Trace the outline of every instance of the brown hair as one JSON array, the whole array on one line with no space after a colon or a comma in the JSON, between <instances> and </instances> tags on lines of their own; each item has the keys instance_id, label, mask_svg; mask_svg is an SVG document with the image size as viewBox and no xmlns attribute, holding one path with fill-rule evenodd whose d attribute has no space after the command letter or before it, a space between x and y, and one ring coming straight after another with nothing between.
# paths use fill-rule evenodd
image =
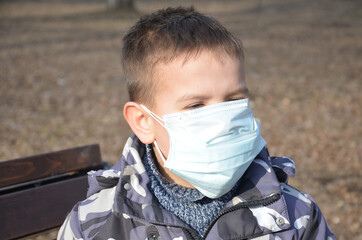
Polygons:
<instances>
[{"instance_id":1,"label":"brown hair","mask_svg":"<svg viewBox=\"0 0 362 240\"><path fill-rule=\"evenodd\" d=\"M143 17L127 32L123 39L122 60L123 72L127 82L127 86L130 100L148 104L148 106L152 106L154 100L152 96L156 94L156 84L157 80L153 79L153 75L155 65L160 62L166 63L182 55L185 55L185 62L190 56L195 56L201 51L206 50L214 52L218 54L224 54L241 59L243 58L243 50L241 42L231 33L215 19L204 15L196 11L192 8L185 8L180 7L164 9Z\"/></svg>"}]
</instances>

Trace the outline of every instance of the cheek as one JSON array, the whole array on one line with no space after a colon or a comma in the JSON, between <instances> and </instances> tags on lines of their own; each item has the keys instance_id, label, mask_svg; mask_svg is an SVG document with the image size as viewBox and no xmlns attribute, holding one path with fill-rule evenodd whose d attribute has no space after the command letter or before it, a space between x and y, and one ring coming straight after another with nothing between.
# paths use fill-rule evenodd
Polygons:
<instances>
[{"instance_id":1,"label":"cheek","mask_svg":"<svg viewBox=\"0 0 362 240\"><path fill-rule=\"evenodd\" d=\"M158 124L157 125L155 128L155 137L157 141L157 143L159 147L166 159L167 159L169 150L169 137L166 129Z\"/></svg>"}]
</instances>

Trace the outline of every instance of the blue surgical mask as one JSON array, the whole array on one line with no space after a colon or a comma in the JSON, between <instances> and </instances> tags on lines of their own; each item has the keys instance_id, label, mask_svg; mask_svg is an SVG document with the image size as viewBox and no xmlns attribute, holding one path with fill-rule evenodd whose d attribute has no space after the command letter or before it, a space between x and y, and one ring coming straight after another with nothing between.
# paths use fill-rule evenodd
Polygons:
<instances>
[{"instance_id":1,"label":"blue surgical mask","mask_svg":"<svg viewBox=\"0 0 362 240\"><path fill-rule=\"evenodd\" d=\"M170 145L167 160L165 159L156 142L154 144L164 162L164 166L174 173L188 182L206 196L210 198L217 198L229 192L236 183L243 175L253 160L265 145L265 140L261 137L259 126L253 115L248 99L220 103L188 111L184 111L165 115L161 118L142 105L146 112L147 112L167 130L170 141Z\"/></svg>"}]
</instances>

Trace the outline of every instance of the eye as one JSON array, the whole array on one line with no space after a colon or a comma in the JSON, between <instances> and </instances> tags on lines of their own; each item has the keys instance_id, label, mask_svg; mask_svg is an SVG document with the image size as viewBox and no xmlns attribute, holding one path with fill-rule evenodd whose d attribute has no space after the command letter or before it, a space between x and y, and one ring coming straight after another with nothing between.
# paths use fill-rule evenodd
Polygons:
<instances>
[{"instance_id":1,"label":"eye","mask_svg":"<svg viewBox=\"0 0 362 240\"><path fill-rule=\"evenodd\" d=\"M200 107L206 106L202 103L194 103L189 105L184 109L188 110L192 110L198 108L202 108Z\"/></svg>"},{"instance_id":2,"label":"eye","mask_svg":"<svg viewBox=\"0 0 362 240\"><path fill-rule=\"evenodd\" d=\"M249 92L247 88L239 88L241 89L237 89L229 94L225 96L224 101L233 101L240 100L248 98L249 94Z\"/></svg>"},{"instance_id":3,"label":"eye","mask_svg":"<svg viewBox=\"0 0 362 240\"><path fill-rule=\"evenodd\" d=\"M234 97L227 100L228 101L235 101L240 100L245 98L243 97Z\"/></svg>"}]
</instances>

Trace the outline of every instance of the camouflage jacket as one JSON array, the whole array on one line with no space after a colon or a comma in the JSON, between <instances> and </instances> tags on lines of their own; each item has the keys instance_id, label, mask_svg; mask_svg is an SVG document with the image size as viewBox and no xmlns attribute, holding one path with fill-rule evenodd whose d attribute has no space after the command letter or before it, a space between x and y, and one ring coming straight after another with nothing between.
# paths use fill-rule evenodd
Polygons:
<instances>
[{"instance_id":1,"label":"camouflage jacket","mask_svg":"<svg viewBox=\"0 0 362 240\"><path fill-rule=\"evenodd\" d=\"M136 136L132 135L126 143L121 160L109 170L102 170L90 172L88 195L87 199L76 204L64 222L58 234L58 239L109 239L135 240L146 239L154 240L161 239L166 240L170 239L177 240L200 239L192 229L174 215L162 208L149 189L149 178L145 170L142 160L145 153L145 147ZM308 195L293 188L287 184L288 176L294 176L294 163L291 159L284 157L278 158L269 156L265 147L252 163L242 178L237 194L226 205L209 227L205 235L205 240L235 239L262 239L279 240L304 239L308 240L317 239L324 239L331 240L336 239L327 224L320 210L313 199Z\"/></svg>"}]
</instances>

